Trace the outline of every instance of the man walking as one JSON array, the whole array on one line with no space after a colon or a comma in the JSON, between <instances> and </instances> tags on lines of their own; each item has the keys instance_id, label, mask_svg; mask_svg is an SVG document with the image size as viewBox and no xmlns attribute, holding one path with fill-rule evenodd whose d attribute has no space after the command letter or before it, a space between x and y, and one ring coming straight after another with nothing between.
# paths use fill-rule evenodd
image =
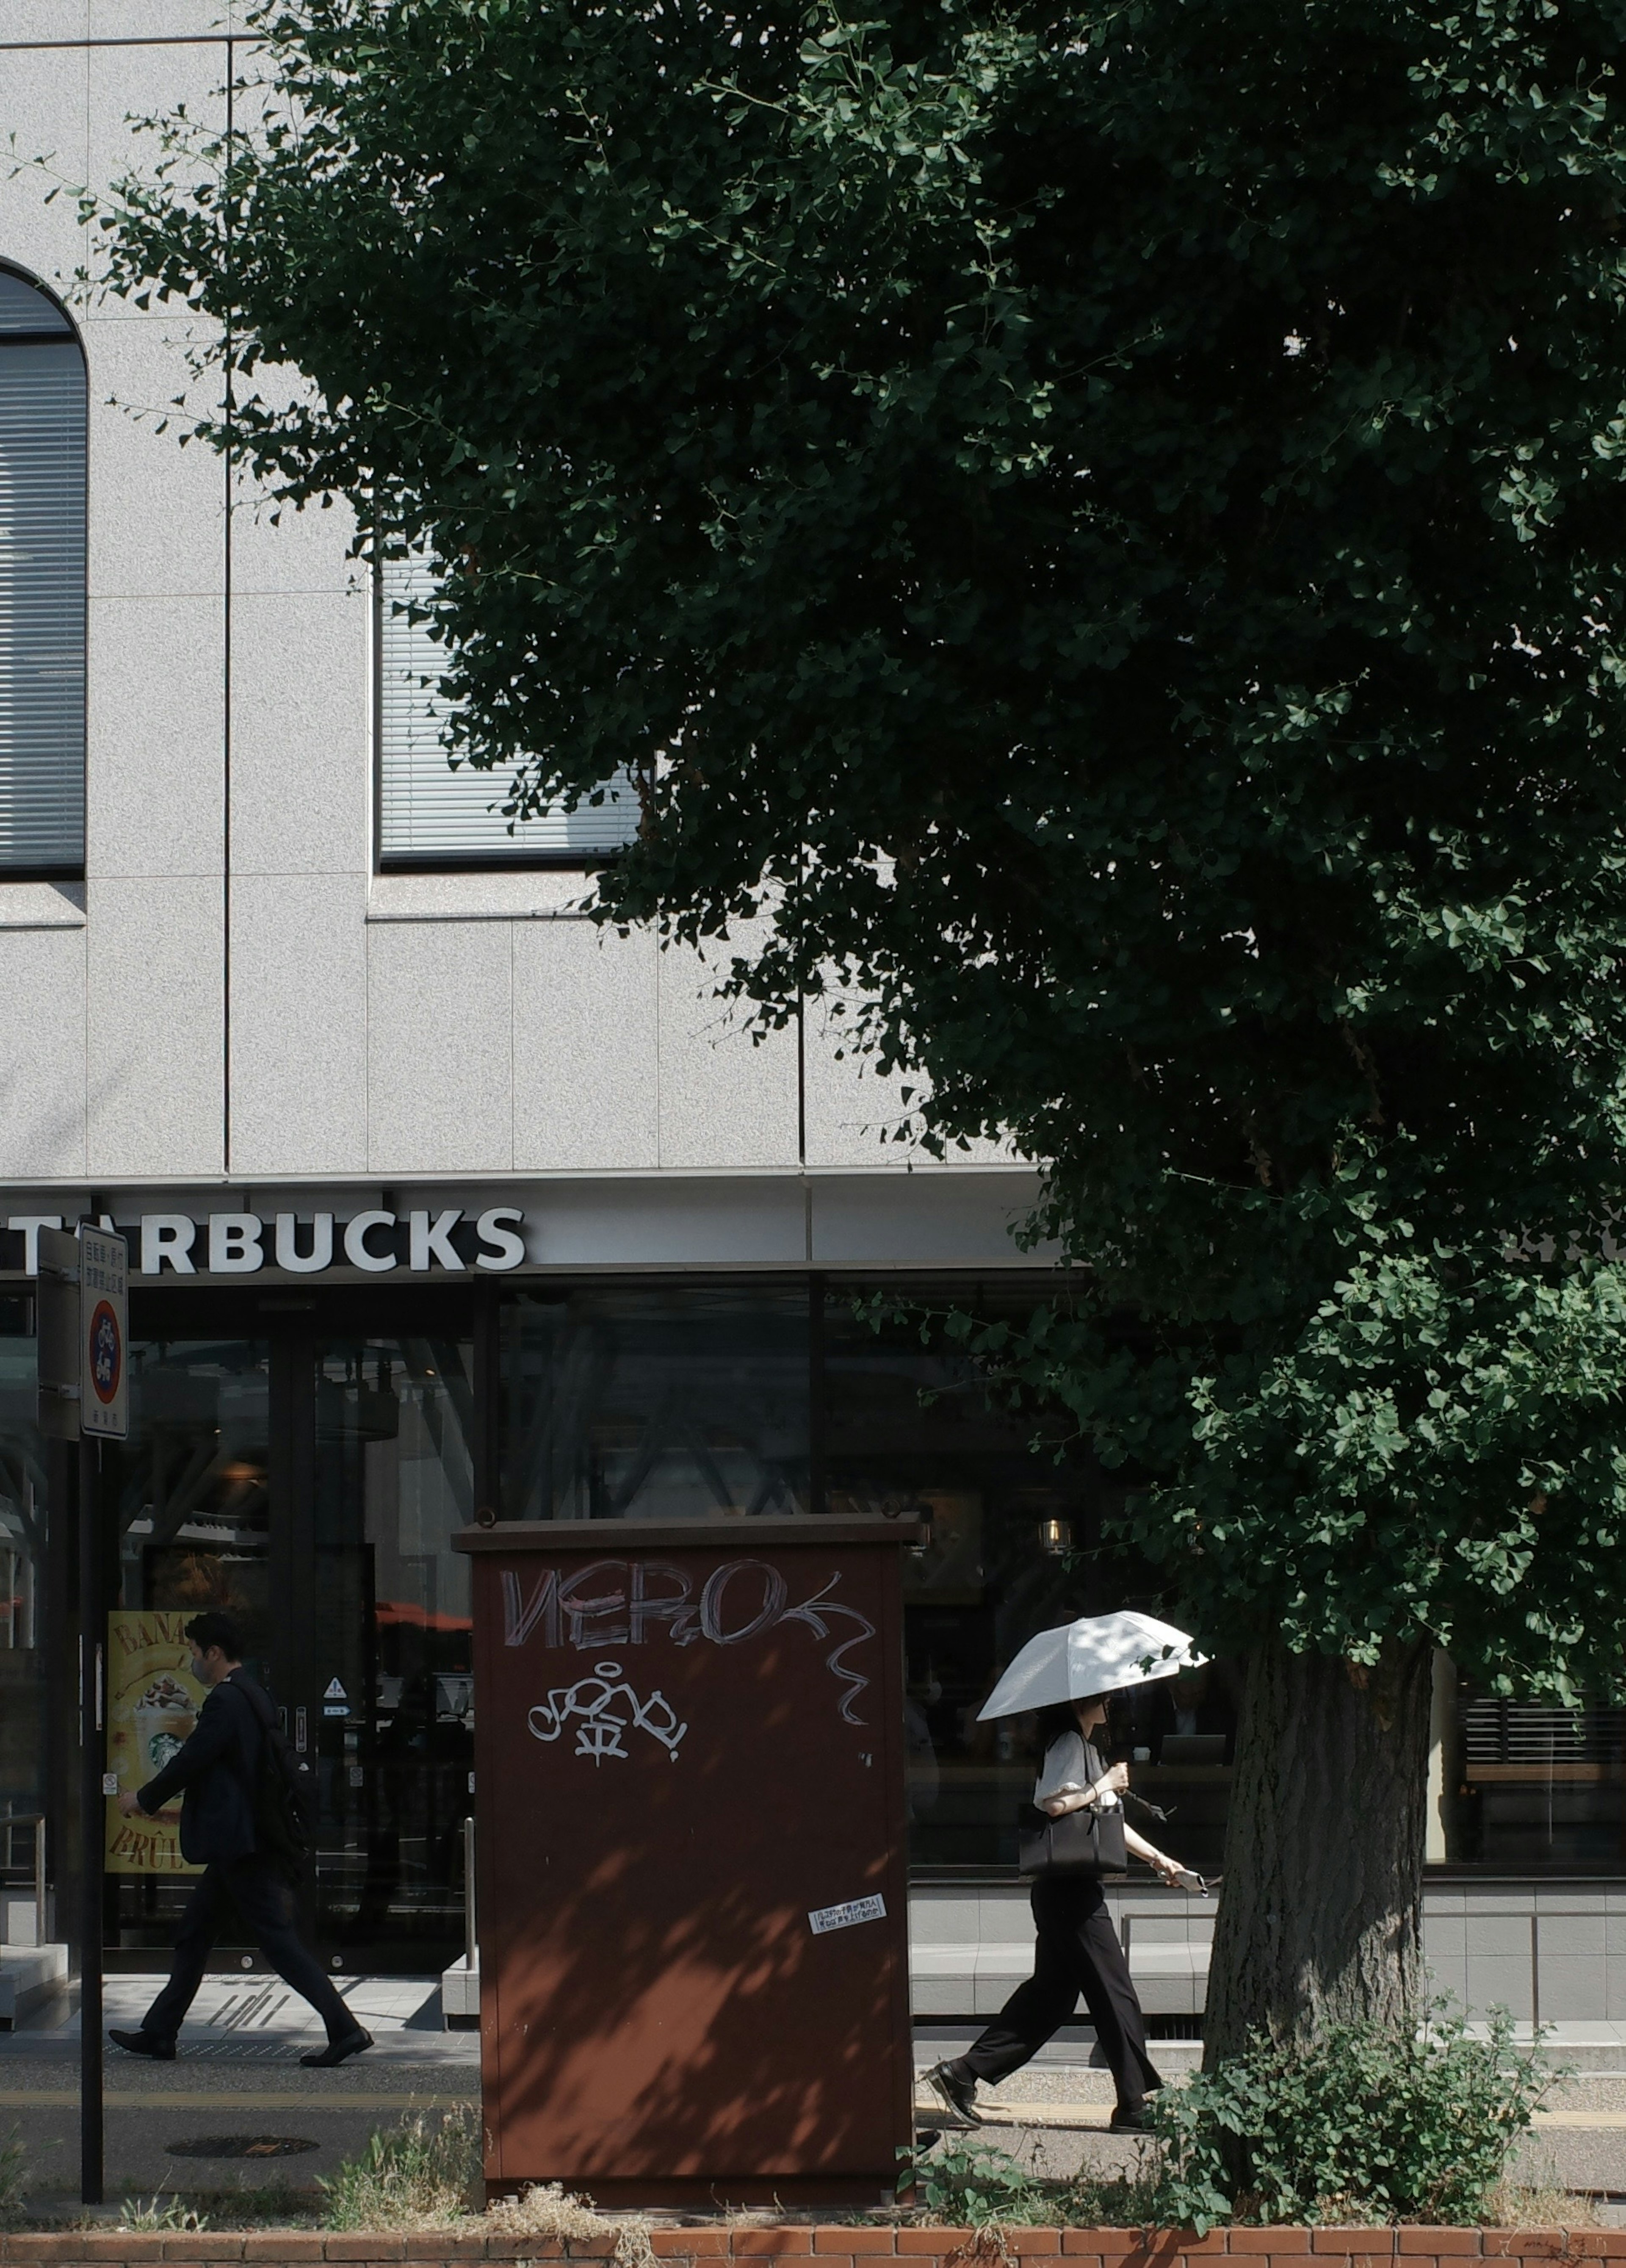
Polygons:
<instances>
[{"instance_id":1,"label":"man walking","mask_svg":"<svg viewBox=\"0 0 1626 2268\"><path fill-rule=\"evenodd\" d=\"M209 1690L193 1733L166 1767L135 1793L120 1794L118 1807L126 1816L152 1815L184 1790L179 1838L184 1859L204 1867L177 1932L170 1977L136 2031L110 2029L112 2042L129 2052L165 2061L174 2058L179 2028L198 1989L229 1902L234 1903L269 1963L323 2018L327 2046L300 2058L307 2067L332 2067L374 2044L298 1935L293 1884L276 1853L256 1847L255 1795L265 1739L275 1719L271 1703L241 1668L241 1638L230 1616L210 1610L186 1624L194 1675Z\"/></svg>"}]
</instances>

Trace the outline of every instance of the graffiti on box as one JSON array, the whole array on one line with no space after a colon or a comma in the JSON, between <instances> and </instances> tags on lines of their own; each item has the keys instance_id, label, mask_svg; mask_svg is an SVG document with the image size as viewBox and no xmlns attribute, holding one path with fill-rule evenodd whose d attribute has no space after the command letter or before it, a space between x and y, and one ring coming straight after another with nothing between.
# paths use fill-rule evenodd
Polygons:
<instances>
[{"instance_id":1,"label":"graffiti on box","mask_svg":"<svg viewBox=\"0 0 1626 2268\"><path fill-rule=\"evenodd\" d=\"M841 1578L836 1572L806 1599L791 1605L785 1575L765 1562L751 1559L726 1560L710 1575L695 1597L690 1574L664 1562L604 1558L567 1572L551 1569L539 1575L526 1595L518 1572L503 1571L504 1644L521 1647L539 1628L545 1646L587 1650L643 1646L661 1631L681 1648L700 1642L725 1646L742 1645L784 1624L802 1624L821 1640L837 1637L824 1662L837 1683L839 1715L850 1725L865 1725L854 1705L872 1680L845 1658L877 1636L875 1625L861 1610L835 1597ZM532 1729L539 1739L556 1740L568 1719L578 1723L578 1754L622 1754L624 1750L592 1747L608 1734L585 1732L588 1724L609 1724L605 1705L577 1705L617 1665L600 1663L598 1675L550 1693L548 1703L532 1712ZM655 1732L636 1711L671 1710L658 1692L637 1705L631 1686L621 1686L632 1712L628 1723ZM673 1756L684 1727L653 1734L666 1742ZM537 1732L538 1717L556 1729Z\"/></svg>"},{"instance_id":2,"label":"graffiti on box","mask_svg":"<svg viewBox=\"0 0 1626 2268\"><path fill-rule=\"evenodd\" d=\"M592 1674L570 1686L552 1689L546 1702L530 1709L527 1722L533 1736L547 1744L560 1739L568 1723L575 1722L577 1738L574 1754L591 1756L596 1765L608 1758L626 1759L629 1755L621 1735L636 1727L665 1747L672 1762L677 1762L679 1747L688 1728L658 1689L643 1703L630 1684L623 1681L620 1664L601 1660ZM625 1713L619 1713L616 1704L624 1704Z\"/></svg>"}]
</instances>

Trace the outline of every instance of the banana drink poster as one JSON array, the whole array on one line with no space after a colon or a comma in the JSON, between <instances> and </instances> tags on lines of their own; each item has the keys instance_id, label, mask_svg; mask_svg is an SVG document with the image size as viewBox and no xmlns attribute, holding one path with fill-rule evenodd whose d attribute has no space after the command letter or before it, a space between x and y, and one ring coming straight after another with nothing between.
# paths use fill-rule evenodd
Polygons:
<instances>
[{"instance_id":1,"label":"banana drink poster","mask_svg":"<svg viewBox=\"0 0 1626 2268\"><path fill-rule=\"evenodd\" d=\"M116 1776L119 1793L136 1792L162 1770L193 1730L205 1690L193 1676L184 1628L189 1611L124 1610L109 1614L107 1655L107 1772ZM201 1871L182 1859L179 1845L178 1805L153 1820L124 1819L111 1797L107 1803L106 1862L107 1872L121 1874L190 1875Z\"/></svg>"}]
</instances>

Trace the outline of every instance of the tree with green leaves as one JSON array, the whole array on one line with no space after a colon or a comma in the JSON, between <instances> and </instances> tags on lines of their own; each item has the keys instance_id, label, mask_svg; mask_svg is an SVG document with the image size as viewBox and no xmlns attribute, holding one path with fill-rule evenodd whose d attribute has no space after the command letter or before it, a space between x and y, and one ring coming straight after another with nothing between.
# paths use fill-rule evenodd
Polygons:
<instances>
[{"instance_id":1,"label":"tree with green leaves","mask_svg":"<svg viewBox=\"0 0 1626 2268\"><path fill-rule=\"evenodd\" d=\"M1626 121L1621 0L877 0L861 20L739 0L270 0L232 136L167 121L161 156L87 212L114 289L193 306L224 338L231 406L199 426L293 504L347 497L369 549L433 554L457 756L515 780L513 809L588 797L616 765L641 782L640 837L595 880L600 917L735 943L734 981L771 1023L816 1000L913 1087L914 1137L938 1147L998 1133L1044 1166L1032 1235L1055 1240L1067 1270L1028 1327L956 1325L1003 1392L1071 1412L1081 1440L1134 1478L1127 1535L1162 1571L1167 1610L1249 1662L1208 2030L1211 2056L1262 2023L1290 2037L1343 2017L1415 2018L1431 1662L1441 1648L1497 1690L1558 1697L1619 1690L1626 1638L1626 1276L1614 1249L1626 1112L1620 975L1625 946Z\"/></svg>"}]
</instances>

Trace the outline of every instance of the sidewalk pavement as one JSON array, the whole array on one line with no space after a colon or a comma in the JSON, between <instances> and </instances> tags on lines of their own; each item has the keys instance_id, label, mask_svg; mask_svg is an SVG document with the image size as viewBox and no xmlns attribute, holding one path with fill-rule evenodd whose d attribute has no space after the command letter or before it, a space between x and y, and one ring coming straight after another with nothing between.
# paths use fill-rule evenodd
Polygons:
<instances>
[{"instance_id":1,"label":"sidewalk pavement","mask_svg":"<svg viewBox=\"0 0 1626 2268\"><path fill-rule=\"evenodd\" d=\"M114 2199L173 2188L239 2191L279 2183L305 2191L406 2110L478 2105L479 2035L442 2030L436 1979L348 1977L335 1981L377 2045L335 2072L305 2071L298 2058L323 2036L309 2007L274 1977L214 1975L205 1980L171 2064L154 2064L106 2048L107 2192ZM1088 2027L1069 2026L1026 2067L983 2095L983 2139L1052 2176L1129 2170L1144 2145L1106 2132L1114 2091ZM1606 2220L1626 2219L1626 2026L1563 2026L1549 2047L1556 2060L1608 2058L1614 2071L1593 2067L1556 2086L1517 2170L1524 2183L1590 2192ZM77 2013L63 2003L0 2041L0 2143L15 2128L27 2152L31 2191L67 2200L78 2194ZM157 1986L153 1977L119 1975L106 1981L106 2022L134 2029ZM916 2072L969 2044L974 2028L934 2021L916 2028ZM1201 2059L1197 2043L1154 2042L1153 2052L1172 2083ZM916 2094L922 2129L943 2131L952 2124L936 2098ZM195 2155L198 2144L213 2141L239 2154Z\"/></svg>"},{"instance_id":2,"label":"sidewalk pavement","mask_svg":"<svg viewBox=\"0 0 1626 2268\"><path fill-rule=\"evenodd\" d=\"M336 1987L376 2042L373 2049L333 2071L305 2071L298 2058L325 2038L320 2020L276 1978L260 1975L208 1977L182 2030L174 2063L151 2063L106 2044L105 2076L107 2193L112 2199L173 2187L243 2191L280 2183L304 2191L364 2147L372 2132L410 2110L478 2105L479 2034L441 2029L438 1979L335 1977ZM14 2129L26 2151L28 2190L37 2199L78 2196L77 2007L61 2001L12 2034L0 2035L0 2143ZM136 2029L159 1980L151 1976L114 1975L105 1981L105 2023ZM212 2141L261 2147L251 2155L173 2155L173 2145ZM286 2155L271 2151L269 2144L305 2146Z\"/></svg>"},{"instance_id":3,"label":"sidewalk pavement","mask_svg":"<svg viewBox=\"0 0 1626 2268\"><path fill-rule=\"evenodd\" d=\"M181 2031L179 2046L181 2059L288 2063L297 2067L298 2056L324 2042L323 2026L309 2005L276 1977L261 1972L240 1976L216 1972L206 1977ZM478 2068L478 2032L471 2030L445 2031L442 2027L438 1978L335 1975L334 1984L377 2043L364 2061L400 2060ZM0 2034L0 2076L17 2059L77 2058L78 2019L76 1992L25 2021L14 2033ZM161 1982L159 1976L119 1974L104 1980L104 2022L108 2028L137 2029ZM144 2066L110 2045L107 2051L110 2085L116 2068L176 2068Z\"/></svg>"}]
</instances>

